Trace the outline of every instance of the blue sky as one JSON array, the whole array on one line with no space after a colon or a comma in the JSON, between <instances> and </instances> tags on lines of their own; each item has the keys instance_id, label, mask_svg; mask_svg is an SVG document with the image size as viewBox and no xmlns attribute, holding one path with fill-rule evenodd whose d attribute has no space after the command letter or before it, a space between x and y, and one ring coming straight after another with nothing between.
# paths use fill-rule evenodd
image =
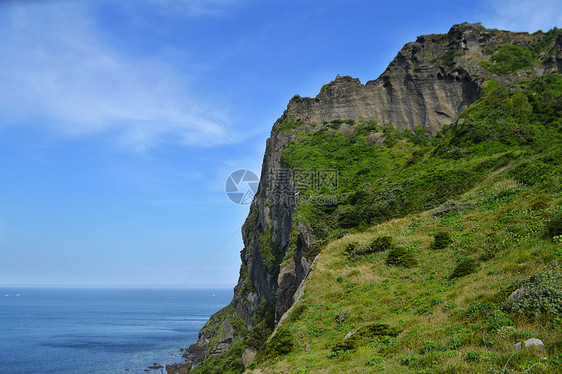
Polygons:
<instances>
[{"instance_id":1,"label":"blue sky","mask_svg":"<svg viewBox=\"0 0 562 374\"><path fill-rule=\"evenodd\" d=\"M316 96L322 85L334 79L337 74L355 76L363 82L377 78L404 44L426 33L445 33L455 22L483 22L484 26L521 31L547 30L562 25L562 5L557 1L399 1L385 2L350 0L258 0L18 1L0 0L0 206L0 286L19 285L39 286L168 287L233 287L237 279L242 241L239 231L249 208L231 203L223 190L229 173L242 167L259 172L270 129L293 95ZM199 273L189 278L204 263Z\"/></svg>"}]
</instances>

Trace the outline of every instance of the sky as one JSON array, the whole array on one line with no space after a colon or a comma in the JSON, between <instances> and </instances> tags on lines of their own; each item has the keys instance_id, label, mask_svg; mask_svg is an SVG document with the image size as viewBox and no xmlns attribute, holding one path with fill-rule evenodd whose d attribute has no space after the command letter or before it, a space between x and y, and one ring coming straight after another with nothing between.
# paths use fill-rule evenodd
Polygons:
<instances>
[{"instance_id":1,"label":"sky","mask_svg":"<svg viewBox=\"0 0 562 374\"><path fill-rule=\"evenodd\" d=\"M240 168L260 172L266 142L273 124L294 95L314 96L339 74L357 77L364 83L378 77L403 45L422 34L446 33L454 23L482 22L485 27L533 32L562 26L562 3L556 0L427 1L299 0L79 0L0 0L0 286L92 287L233 287L237 281L242 245L240 230L250 206L230 202L224 187L230 173Z\"/></svg>"}]
</instances>

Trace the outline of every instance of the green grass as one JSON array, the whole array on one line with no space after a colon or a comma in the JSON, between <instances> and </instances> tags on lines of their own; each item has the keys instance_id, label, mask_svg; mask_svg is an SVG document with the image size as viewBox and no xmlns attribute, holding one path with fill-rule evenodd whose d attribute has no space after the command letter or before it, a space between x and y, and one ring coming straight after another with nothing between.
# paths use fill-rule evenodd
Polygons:
<instances>
[{"instance_id":1,"label":"green grass","mask_svg":"<svg viewBox=\"0 0 562 374\"><path fill-rule=\"evenodd\" d=\"M531 41L527 46L507 45L498 46L495 50L487 50L491 56L489 61L482 61L479 63L490 72L500 75L516 73L533 67L534 64L543 62L550 58L556 53L562 34L560 30L555 28L545 34L540 41Z\"/></svg>"},{"instance_id":2,"label":"green grass","mask_svg":"<svg viewBox=\"0 0 562 374\"><path fill-rule=\"evenodd\" d=\"M309 373L364 372L404 373L488 372L491 368L502 369L512 353L512 344L533 337L543 340L545 348L521 352L510 361L509 371L522 372L539 361L532 373L555 373L562 353L562 314L548 313L534 317L502 309L508 295L530 276L547 268L555 274L560 274L561 258L555 254L561 248L543 235L549 220L561 210L562 199L556 193L545 195L533 187L511 187L497 176L460 197L474 202L473 207L446 219L432 216L429 212L411 215L372 227L360 233L350 234L329 243L317 260L303 297L295 306L281 326L291 332L297 343L291 352L258 365L258 369L269 368L278 373L294 373L297 367ZM390 249L361 257L352 262L347 259L344 249L350 245L367 247L378 238L390 236L397 247L416 248L417 265L410 268L388 265L386 259ZM479 264L478 268L460 278L451 279L450 275L457 265L472 257L485 254L490 245L497 246L497 255ZM435 234L445 227L457 227L452 233L452 243L438 251L429 248ZM392 329L397 334L363 335L343 340L350 331L363 331L374 324ZM548 280L558 292L562 291L558 278L551 276ZM503 191L515 191L510 199L493 198ZM542 201L541 209L535 210L537 201Z\"/></svg>"},{"instance_id":3,"label":"green grass","mask_svg":"<svg viewBox=\"0 0 562 374\"><path fill-rule=\"evenodd\" d=\"M439 62L446 66L451 68L455 66L454 58L458 56L462 56L462 53L453 49L450 49L444 54L440 57L433 60L430 62Z\"/></svg>"},{"instance_id":4,"label":"green grass","mask_svg":"<svg viewBox=\"0 0 562 374\"><path fill-rule=\"evenodd\" d=\"M503 74L510 73L527 68L531 67L533 63L538 59L538 53L530 47L522 47L511 45L504 45L499 47L498 47L490 59L490 62L484 64L487 70L496 74Z\"/></svg>"}]
</instances>

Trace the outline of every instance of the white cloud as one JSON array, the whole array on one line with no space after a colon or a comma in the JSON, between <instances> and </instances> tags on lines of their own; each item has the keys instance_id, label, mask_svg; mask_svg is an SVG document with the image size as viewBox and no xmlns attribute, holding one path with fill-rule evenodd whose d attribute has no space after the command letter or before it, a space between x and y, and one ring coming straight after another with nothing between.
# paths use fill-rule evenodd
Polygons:
<instances>
[{"instance_id":1,"label":"white cloud","mask_svg":"<svg viewBox=\"0 0 562 374\"><path fill-rule=\"evenodd\" d=\"M541 29L546 31L554 27L558 27L562 26L562 3L558 0L494 0L483 3L486 11L483 13L487 14L483 19L484 26L515 31L524 31L533 32Z\"/></svg>"},{"instance_id":2,"label":"white cloud","mask_svg":"<svg viewBox=\"0 0 562 374\"><path fill-rule=\"evenodd\" d=\"M10 21L0 24L0 33L4 35L0 42L3 57L0 61L0 80L4 89L0 92L0 127L32 122L36 125L46 126L64 136L81 136L99 134L109 134L125 146L141 150L170 139L192 145L214 145L232 142L227 135L153 62L149 54L134 56L107 46L98 36L99 32L89 13L90 9L75 2L53 6L36 3L25 3L21 6L7 6ZM223 118L226 114L224 109L208 108L217 118Z\"/></svg>"},{"instance_id":3,"label":"white cloud","mask_svg":"<svg viewBox=\"0 0 562 374\"><path fill-rule=\"evenodd\" d=\"M159 11L164 12L172 12L176 14L191 16L222 16L228 13L229 10L244 4L250 0L146 0L150 3L158 6Z\"/></svg>"}]
</instances>

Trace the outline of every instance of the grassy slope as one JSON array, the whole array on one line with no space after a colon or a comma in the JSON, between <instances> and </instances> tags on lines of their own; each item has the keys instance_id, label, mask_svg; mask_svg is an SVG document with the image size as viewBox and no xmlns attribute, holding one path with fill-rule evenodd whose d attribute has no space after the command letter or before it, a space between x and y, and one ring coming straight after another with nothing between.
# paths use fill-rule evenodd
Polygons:
<instances>
[{"instance_id":1,"label":"grassy slope","mask_svg":"<svg viewBox=\"0 0 562 374\"><path fill-rule=\"evenodd\" d=\"M547 268L559 274L562 261L561 239L546 238L547 225L562 209L562 128L561 124L562 80L559 76L547 76L509 91L493 82L489 82L480 100L463 114L464 123L447 130L430 142L410 134L383 128L388 141L382 146L366 143L365 127L373 125L372 131L382 130L374 124L359 125L346 135L338 131L326 130L302 136L303 140L288 147L285 156L289 166L304 168L336 168L341 170L339 189L335 192L338 202L332 206L319 206L305 200L299 207L297 218L310 223L326 246L317 260L304 295L281 325L294 335L295 351L286 355L272 353L255 369L278 373L403 372L429 373L483 372L502 369L512 353L514 343L532 337L540 338L547 345L545 350L526 350L511 358L509 369L519 373L539 362L532 372L553 373L562 366L562 318L557 314L533 316L506 311L502 305L521 280ZM419 264L410 268L387 265L388 251L352 257L344 253L349 246L366 248L368 243L383 235L391 236L395 245L413 253ZM396 338L378 336L362 340L356 347L338 348L348 332L375 322L398 328L401 332ZM453 197L464 208L436 217L426 211ZM450 280L453 269L467 258L479 264L476 273ZM432 235L440 231L450 233L453 242L443 249L431 249ZM319 194L323 191L303 191L303 196Z\"/></svg>"},{"instance_id":2,"label":"grassy slope","mask_svg":"<svg viewBox=\"0 0 562 374\"><path fill-rule=\"evenodd\" d=\"M351 234L330 243L317 260L305 294L282 325L290 330L298 343L295 350L280 361L269 360L262 366L273 368L275 372L308 373L320 372L393 373L485 372L491 367L502 368L513 351L511 346L522 339L536 337L542 339L548 349L521 354L512 359L510 369L524 369L546 357L546 361L532 372L553 373L562 363L562 319L553 318L540 321L522 316L494 313L518 281L545 268L561 271L562 253L561 245L544 239L543 228L547 220L560 210L561 193L545 194L528 187L519 187L517 182L502 181L499 175L462 197L466 201L480 202L473 208L435 218L427 212L412 215L375 226L361 233ZM366 244L378 237L390 235L396 245L409 248L420 263L412 268L386 265L387 252L374 253L350 262L344 252L348 243ZM334 345L342 340L348 332L372 322L385 323L403 330L397 338L375 338L353 351L331 352ZM486 259L491 251L493 257L481 262L477 272L458 279L448 279L457 264L467 258ZM439 250L431 249L432 234L443 230L451 234L453 241L447 248Z\"/></svg>"}]
</instances>

